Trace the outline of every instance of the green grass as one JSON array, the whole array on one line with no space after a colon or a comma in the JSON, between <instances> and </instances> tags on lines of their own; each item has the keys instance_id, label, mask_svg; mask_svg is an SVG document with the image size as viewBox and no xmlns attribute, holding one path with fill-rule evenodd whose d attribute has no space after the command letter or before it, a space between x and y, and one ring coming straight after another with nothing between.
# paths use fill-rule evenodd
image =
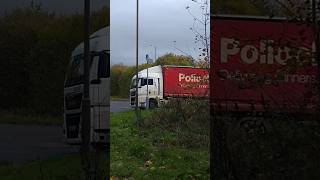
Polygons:
<instances>
[{"instance_id":1,"label":"green grass","mask_svg":"<svg viewBox=\"0 0 320 180\"><path fill-rule=\"evenodd\" d=\"M1 112L0 110L0 123L19 124L37 124L46 125L61 126L63 122L63 118L61 117L55 117L40 115L24 115L17 113L5 112Z\"/></svg>"},{"instance_id":2,"label":"green grass","mask_svg":"<svg viewBox=\"0 0 320 180\"><path fill-rule=\"evenodd\" d=\"M129 99L124 97L118 96L111 96L111 101L128 101Z\"/></svg>"},{"instance_id":3,"label":"green grass","mask_svg":"<svg viewBox=\"0 0 320 180\"><path fill-rule=\"evenodd\" d=\"M19 180L23 179L30 180L76 180L74 179L80 180L84 179L83 170L81 164L81 159L79 154L75 154L71 155L67 155L57 158L53 158L43 161L35 161L22 164L13 164L2 162L4 163L0 163L0 180ZM104 162L107 162L103 156Z\"/></svg>"},{"instance_id":4,"label":"green grass","mask_svg":"<svg viewBox=\"0 0 320 180\"><path fill-rule=\"evenodd\" d=\"M209 152L208 148L188 148L173 144L176 140L176 135L169 130L162 129L161 127L138 128L135 118L134 111L119 113L112 113L110 125L111 130L110 151L110 160L111 176L121 179L127 178L134 179L209 179ZM35 161L22 164L13 164L4 162L0 163L0 180L18 180L22 179L35 180L64 180L83 179L83 171L81 165L81 159L78 153L74 155L66 155L42 161ZM142 111L142 118L150 118L153 112L149 111ZM107 160L105 157L105 166L107 170Z\"/></svg>"},{"instance_id":5,"label":"green grass","mask_svg":"<svg viewBox=\"0 0 320 180\"><path fill-rule=\"evenodd\" d=\"M178 137L169 131L161 129L160 127L154 127L147 129L137 128L134 111L112 114L110 127L111 131L111 175L121 179L125 178L134 179L209 179L209 152L208 148L186 148L170 143ZM142 111L142 118L150 118L153 112Z\"/></svg>"}]
</instances>

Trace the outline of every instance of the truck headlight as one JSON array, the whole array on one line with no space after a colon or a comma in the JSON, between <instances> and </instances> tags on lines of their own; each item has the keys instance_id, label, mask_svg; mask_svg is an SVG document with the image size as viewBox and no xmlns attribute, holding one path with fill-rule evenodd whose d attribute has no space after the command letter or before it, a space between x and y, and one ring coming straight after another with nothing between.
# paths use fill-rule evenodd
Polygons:
<instances>
[{"instance_id":1,"label":"truck headlight","mask_svg":"<svg viewBox=\"0 0 320 180\"><path fill-rule=\"evenodd\" d=\"M142 107L146 107L146 103L144 102L140 102L140 106Z\"/></svg>"}]
</instances>

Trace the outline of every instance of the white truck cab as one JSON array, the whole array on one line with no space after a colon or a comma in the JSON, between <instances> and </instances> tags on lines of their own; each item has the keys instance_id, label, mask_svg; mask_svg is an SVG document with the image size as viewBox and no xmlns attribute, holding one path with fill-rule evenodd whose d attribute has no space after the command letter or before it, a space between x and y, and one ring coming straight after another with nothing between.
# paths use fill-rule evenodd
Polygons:
<instances>
[{"instance_id":1,"label":"white truck cab","mask_svg":"<svg viewBox=\"0 0 320 180\"><path fill-rule=\"evenodd\" d=\"M110 30L108 26L94 33L90 37L90 54L91 58L90 67L90 90L91 112L91 135L90 137L91 143L106 143L110 140L108 139L109 129L110 99L110 57L109 34ZM71 56L71 60L66 77L64 87L64 119L63 130L67 143L81 143L81 124L82 102L84 86L84 44L80 43L74 50Z\"/></svg>"},{"instance_id":2,"label":"white truck cab","mask_svg":"<svg viewBox=\"0 0 320 180\"><path fill-rule=\"evenodd\" d=\"M158 107L163 101L163 84L162 67L160 66L153 66L155 67L148 68L143 70L138 73L138 106L141 108L146 108L148 105L150 109ZM131 107L135 107L136 89L136 77L135 75L132 79L131 83L130 92L130 101Z\"/></svg>"}]
</instances>

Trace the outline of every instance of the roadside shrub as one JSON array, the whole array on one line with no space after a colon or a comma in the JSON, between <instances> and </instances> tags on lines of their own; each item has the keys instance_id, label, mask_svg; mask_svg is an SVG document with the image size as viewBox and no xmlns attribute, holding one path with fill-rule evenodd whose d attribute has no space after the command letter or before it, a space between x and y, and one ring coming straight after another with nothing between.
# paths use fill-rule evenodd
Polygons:
<instances>
[{"instance_id":1,"label":"roadside shrub","mask_svg":"<svg viewBox=\"0 0 320 180\"><path fill-rule=\"evenodd\" d=\"M237 125L232 127L228 134L229 150L235 175L241 180L258 179L316 179L320 174L319 162L320 158L319 152L320 148L320 127L319 123L306 116L290 116L283 114L278 114L274 113L274 114L259 118L253 117L246 117L236 123ZM262 120L265 126L265 130L261 131L261 126L257 122ZM248 126L252 126L248 130ZM247 121L246 124L242 122Z\"/></svg>"},{"instance_id":2,"label":"roadside shrub","mask_svg":"<svg viewBox=\"0 0 320 180\"><path fill-rule=\"evenodd\" d=\"M144 123L145 126L162 128L164 133L161 135L158 134L154 136L156 142L162 142L162 144L166 144L163 140L168 140L170 144L176 145L180 145L186 147L209 147L209 126L210 122L209 111L209 101L205 99L198 99L192 98L182 99L170 99L162 108L156 109L151 118L146 119ZM174 136L174 138L171 137Z\"/></svg>"}]
</instances>

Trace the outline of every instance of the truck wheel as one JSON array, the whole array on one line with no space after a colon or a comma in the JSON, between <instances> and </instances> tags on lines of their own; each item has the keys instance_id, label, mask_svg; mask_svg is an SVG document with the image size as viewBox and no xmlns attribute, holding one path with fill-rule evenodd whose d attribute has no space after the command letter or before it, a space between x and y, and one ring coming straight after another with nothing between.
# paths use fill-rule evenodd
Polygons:
<instances>
[{"instance_id":1,"label":"truck wheel","mask_svg":"<svg viewBox=\"0 0 320 180\"><path fill-rule=\"evenodd\" d=\"M150 99L149 102L149 107L150 109L154 109L157 108L158 105L157 104L156 100L152 99Z\"/></svg>"}]
</instances>

